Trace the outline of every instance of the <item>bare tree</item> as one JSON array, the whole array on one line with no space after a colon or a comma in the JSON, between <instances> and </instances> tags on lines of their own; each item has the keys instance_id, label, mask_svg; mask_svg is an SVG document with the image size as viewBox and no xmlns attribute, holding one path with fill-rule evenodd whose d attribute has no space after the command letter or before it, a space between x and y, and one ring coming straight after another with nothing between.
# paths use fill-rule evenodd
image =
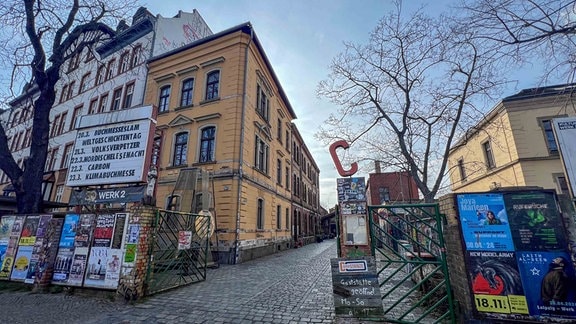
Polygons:
<instances>
[{"instance_id":1,"label":"bare tree","mask_svg":"<svg viewBox=\"0 0 576 324\"><path fill-rule=\"evenodd\" d=\"M468 28L473 29L478 37L483 39L491 44L490 46L516 63L526 63L535 62L543 67L543 81L560 77L573 82L576 65L576 46L574 36L576 32L576 0L463 0L457 11L461 13L460 20Z\"/></svg>"},{"instance_id":2,"label":"bare tree","mask_svg":"<svg viewBox=\"0 0 576 324\"><path fill-rule=\"evenodd\" d=\"M62 69L65 62L85 50L114 36L114 32L108 25L127 14L134 6L132 1L75 0L71 1L65 0L39 1L31 0L10 0L0 3L0 22L3 26L0 40L4 44L0 54L1 64L13 67L9 82L12 89L26 83L24 95L33 93L33 118L30 153L22 169L18 166L10 151L4 125L0 125L0 167L9 178L15 190L18 213L36 213L42 211L43 198L41 190L48 145L50 124L49 113L55 101L55 88L58 81L62 76Z\"/></svg>"},{"instance_id":3,"label":"bare tree","mask_svg":"<svg viewBox=\"0 0 576 324\"><path fill-rule=\"evenodd\" d=\"M447 166L448 153L452 144L462 132L482 118L484 111L475 107L479 100L494 94L501 82L494 63L494 53L487 51L471 31L455 23L453 19L427 16L422 9L407 15L403 15L401 2L396 2L396 11L382 18L365 45L347 43L345 51L333 60L329 77L318 85L318 94L328 98L340 107L317 133L316 137L328 143L336 139L346 139L351 145L350 159L363 160L383 160L383 165L395 171L402 170L410 173L426 201L431 201L441 189Z\"/></svg>"}]
</instances>

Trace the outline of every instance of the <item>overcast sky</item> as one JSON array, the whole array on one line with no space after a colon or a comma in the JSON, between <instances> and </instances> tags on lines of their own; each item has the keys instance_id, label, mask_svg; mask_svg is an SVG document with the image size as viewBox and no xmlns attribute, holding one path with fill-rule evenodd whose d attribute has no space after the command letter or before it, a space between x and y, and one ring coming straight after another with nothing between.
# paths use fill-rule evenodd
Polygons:
<instances>
[{"instance_id":1,"label":"overcast sky","mask_svg":"<svg viewBox=\"0 0 576 324\"><path fill-rule=\"evenodd\" d=\"M323 98L318 99L315 93L318 83L326 78L329 72L328 67L332 58L343 51L343 41L365 43L371 30L376 27L378 20L393 9L393 0L219 0L171 1L149 0L141 3L154 14L160 14L164 17L172 17L180 10L190 12L196 8L215 34L216 33L245 22L251 22L298 118L295 122L320 170L320 201L323 207L328 208L332 207L337 203L336 188L336 179L338 175L328 152L328 148L315 140L313 136L318 127L337 107ZM434 3L427 7L428 11L440 11L449 0L423 1L417 0L406 0L404 6L414 8L427 3ZM369 176L360 172L354 176Z\"/></svg>"}]
</instances>

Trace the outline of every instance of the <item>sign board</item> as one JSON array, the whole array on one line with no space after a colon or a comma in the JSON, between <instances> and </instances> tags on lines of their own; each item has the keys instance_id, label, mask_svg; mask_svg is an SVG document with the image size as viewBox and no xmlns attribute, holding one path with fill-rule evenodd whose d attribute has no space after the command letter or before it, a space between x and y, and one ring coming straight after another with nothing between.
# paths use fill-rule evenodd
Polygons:
<instances>
[{"instance_id":1,"label":"sign board","mask_svg":"<svg viewBox=\"0 0 576 324\"><path fill-rule=\"evenodd\" d=\"M85 205L111 203L121 203L140 202L144 196L147 187L142 185L141 186L119 187L100 189L83 189L79 191L73 190L71 194L69 205L73 206L76 205Z\"/></svg>"},{"instance_id":2,"label":"sign board","mask_svg":"<svg viewBox=\"0 0 576 324\"><path fill-rule=\"evenodd\" d=\"M151 111L148 106L120 111L116 111L104 114L83 116L78 124L78 131L68 170L66 185L74 187L111 184L143 182L147 149L152 128ZM132 111L131 115L128 111Z\"/></svg>"},{"instance_id":3,"label":"sign board","mask_svg":"<svg viewBox=\"0 0 576 324\"><path fill-rule=\"evenodd\" d=\"M383 309L377 272L374 257L360 257L358 258L335 258L331 259L332 278L335 309L335 314L346 317L367 318L383 317Z\"/></svg>"},{"instance_id":4,"label":"sign board","mask_svg":"<svg viewBox=\"0 0 576 324\"><path fill-rule=\"evenodd\" d=\"M553 119L553 127L561 157L562 159L565 171L573 198L576 193L576 146L573 145L576 141L576 117L565 117L563 118L557 118Z\"/></svg>"}]
</instances>

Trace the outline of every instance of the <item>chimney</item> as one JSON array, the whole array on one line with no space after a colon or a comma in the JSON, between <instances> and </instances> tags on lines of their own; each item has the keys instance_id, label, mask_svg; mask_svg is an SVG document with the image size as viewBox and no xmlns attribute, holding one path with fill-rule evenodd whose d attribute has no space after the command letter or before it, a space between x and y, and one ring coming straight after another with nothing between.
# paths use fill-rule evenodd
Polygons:
<instances>
[{"instance_id":1,"label":"chimney","mask_svg":"<svg viewBox=\"0 0 576 324\"><path fill-rule=\"evenodd\" d=\"M381 174L381 169L380 162L381 161L377 160L375 162L375 173L379 174L380 172Z\"/></svg>"}]
</instances>

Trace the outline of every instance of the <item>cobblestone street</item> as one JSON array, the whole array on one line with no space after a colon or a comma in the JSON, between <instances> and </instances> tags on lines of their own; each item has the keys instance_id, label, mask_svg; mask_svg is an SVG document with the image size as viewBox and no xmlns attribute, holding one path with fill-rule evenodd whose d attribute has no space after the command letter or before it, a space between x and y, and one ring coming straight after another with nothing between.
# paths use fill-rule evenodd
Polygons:
<instances>
[{"instance_id":1,"label":"cobblestone street","mask_svg":"<svg viewBox=\"0 0 576 324\"><path fill-rule=\"evenodd\" d=\"M298 249L289 250L252 261L236 265L221 265L218 269L208 269L206 281L154 295L141 301L133 306L99 297L89 297L66 293L48 294L33 294L29 292L0 292L0 322L7 323L197 323L327 323L342 322L335 319L332 292L330 268L330 258L336 258L336 240L328 240L321 243L308 245Z\"/></svg>"}]
</instances>

